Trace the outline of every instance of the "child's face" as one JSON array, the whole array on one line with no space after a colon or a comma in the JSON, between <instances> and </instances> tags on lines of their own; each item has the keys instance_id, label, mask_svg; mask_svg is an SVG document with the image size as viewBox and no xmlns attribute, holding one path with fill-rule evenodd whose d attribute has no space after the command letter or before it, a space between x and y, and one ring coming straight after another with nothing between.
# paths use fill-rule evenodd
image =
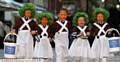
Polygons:
<instances>
[{"instance_id":1,"label":"child's face","mask_svg":"<svg viewBox=\"0 0 120 62\"><path fill-rule=\"evenodd\" d=\"M104 21L104 15L102 13L98 13L96 16L97 21Z\"/></svg>"},{"instance_id":2,"label":"child's face","mask_svg":"<svg viewBox=\"0 0 120 62\"><path fill-rule=\"evenodd\" d=\"M48 23L48 21L46 17L42 17L41 22L42 25L47 25Z\"/></svg>"},{"instance_id":3,"label":"child's face","mask_svg":"<svg viewBox=\"0 0 120 62\"><path fill-rule=\"evenodd\" d=\"M25 10L24 16L25 15L27 17L31 17L32 15L32 14L31 10Z\"/></svg>"},{"instance_id":4,"label":"child's face","mask_svg":"<svg viewBox=\"0 0 120 62\"><path fill-rule=\"evenodd\" d=\"M84 17L79 17L78 20L78 25L80 26L84 26L85 25L85 21Z\"/></svg>"},{"instance_id":5,"label":"child's face","mask_svg":"<svg viewBox=\"0 0 120 62\"><path fill-rule=\"evenodd\" d=\"M67 12L64 10L60 10L60 13L58 15L59 19L62 21L66 20L67 16Z\"/></svg>"}]
</instances>

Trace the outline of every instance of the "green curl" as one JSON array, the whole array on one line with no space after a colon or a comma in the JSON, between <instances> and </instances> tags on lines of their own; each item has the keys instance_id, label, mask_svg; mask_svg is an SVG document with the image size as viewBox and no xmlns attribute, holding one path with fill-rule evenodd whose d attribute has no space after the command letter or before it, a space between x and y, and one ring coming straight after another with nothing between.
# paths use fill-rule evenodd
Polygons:
<instances>
[{"instance_id":1,"label":"green curl","mask_svg":"<svg viewBox=\"0 0 120 62\"><path fill-rule=\"evenodd\" d=\"M21 17L24 17L24 14L25 10L31 10L32 14L31 18L32 17L34 17L36 13L36 8L34 4L30 3L25 3L24 6L19 9L19 13Z\"/></svg>"},{"instance_id":2,"label":"green curl","mask_svg":"<svg viewBox=\"0 0 120 62\"><path fill-rule=\"evenodd\" d=\"M96 8L94 12L93 13L93 18L95 22L96 20L96 16L98 13L102 13L103 14L105 19L104 19L106 22L109 17L110 16L109 11L105 10L107 9L101 8Z\"/></svg>"},{"instance_id":3,"label":"green curl","mask_svg":"<svg viewBox=\"0 0 120 62\"><path fill-rule=\"evenodd\" d=\"M42 17L46 17L48 21L48 24L51 25L53 21L53 15L51 13L47 12L41 12L43 13L39 13L37 16L37 21L41 23Z\"/></svg>"},{"instance_id":4,"label":"green curl","mask_svg":"<svg viewBox=\"0 0 120 62\"><path fill-rule=\"evenodd\" d=\"M73 26L77 26L78 22L78 18L80 17L84 17L86 25L88 22L88 15L84 12L77 12L73 18L72 22L73 24Z\"/></svg>"}]
</instances>

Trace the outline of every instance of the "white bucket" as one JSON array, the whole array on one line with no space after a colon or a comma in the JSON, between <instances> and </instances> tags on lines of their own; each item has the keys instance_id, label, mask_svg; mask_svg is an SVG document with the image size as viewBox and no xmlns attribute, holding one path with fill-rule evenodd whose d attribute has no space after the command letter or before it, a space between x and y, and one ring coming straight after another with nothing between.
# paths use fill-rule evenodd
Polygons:
<instances>
[{"instance_id":1,"label":"white bucket","mask_svg":"<svg viewBox=\"0 0 120 62\"><path fill-rule=\"evenodd\" d=\"M14 43L4 42L4 54L4 58L16 58L16 43ZM5 40L7 37L8 36L12 34L13 35L14 35L18 36L14 33L9 33L5 36L4 40L5 42Z\"/></svg>"},{"instance_id":2,"label":"white bucket","mask_svg":"<svg viewBox=\"0 0 120 62\"><path fill-rule=\"evenodd\" d=\"M109 47L109 52L112 53L120 52L120 37L119 37L112 37L108 38L108 42L109 44L108 43ZM105 32L108 33L110 31L115 30L118 34L120 36L120 34L118 30L114 28L110 28L112 29L109 29Z\"/></svg>"},{"instance_id":3,"label":"white bucket","mask_svg":"<svg viewBox=\"0 0 120 62\"><path fill-rule=\"evenodd\" d=\"M119 52L120 50L120 38L118 37L112 37L108 39L109 43L109 52Z\"/></svg>"},{"instance_id":4,"label":"white bucket","mask_svg":"<svg viewBox=\"0 0 120 62\"><path fill-rule=\"evenodd\" d=\"M15 56L16 53L15 51L16 49L16 43L12 43L4 42L4 57L7 58L16 58L16 54Z\"/></svg>"}]
</instances>

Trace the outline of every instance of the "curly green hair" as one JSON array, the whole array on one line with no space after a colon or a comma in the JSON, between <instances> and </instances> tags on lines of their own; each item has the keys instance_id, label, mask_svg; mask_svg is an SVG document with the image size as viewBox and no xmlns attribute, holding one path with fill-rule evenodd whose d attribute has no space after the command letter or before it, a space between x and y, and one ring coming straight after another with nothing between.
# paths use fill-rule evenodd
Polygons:
<instances>
[{"instance_id":1,"label":"curly green hair","mask_svg":"<svg viewBox=\"0 0 120 62\"><path fill-rule=\"evenodd\" d=\"M86 24L88 23L88 15L84 12L77 12L73 18L72 22L73 24L73 26L77 26L79 16L80 17L84 17Z\"/></svg>"},{"instance_id":2,"label":"curly green hair","mask_svg":"<svg viewBox=\"0 0 120 62\"><path fill-rule=\"evenodd\" d=\"M24 14L25 10L31 10L32 14L31 18L32 17L34 17L36 13L36 8L34 4L30 3L25 3L24 6L19 9L19 13L21 17L24 17Z\"/></svg>"},{"instance_id":3,"label":"curly green hair","mask_svg":"<svg viewBox=\"0 0 120 62\"><path fill-rule=\"evenodd\" d=\"M103 8L96 8L94 12L93 13L93 18L95 22L96 20L96 16L98 13L102 13L103 14L105 19L104 19L106 22L109 17L110 16L109 11Z\"/></svg>"},{"instance_id":4,"label":"curly green hair","mask_svg":"<svg viewBox=\"0 0 120 62\"><path fill-rule=\"evenodd\" d=\"M53 15L49 12L42 12L41 14L40 12L37 16L37 21L40 22L41 22L42 17L46 17L48 21L48 24L51 25L53 21Z\"/></svg>"}]
</instances>

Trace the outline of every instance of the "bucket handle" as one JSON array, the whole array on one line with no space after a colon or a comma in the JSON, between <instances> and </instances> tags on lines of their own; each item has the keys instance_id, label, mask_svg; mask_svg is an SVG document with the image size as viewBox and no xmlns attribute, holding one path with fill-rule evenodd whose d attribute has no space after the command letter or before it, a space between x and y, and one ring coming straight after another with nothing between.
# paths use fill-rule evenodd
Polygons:
<instances>
[{"instance_id":1,"label":"bucket handle","mask_svg":"<svg viewBox=\"0 0 120 62\"><path fill-rule=\"evenodd\" d=\"M8 36L12 34L17 36L17 34L15 33L9 33L5 36L4 40L5 42L5 40Z\"/></svg>"},{"instance_id":2,"label":"bucket handle","mask_svg":"<svg viewBox=\"0 0 120 62\"><path fill-rule=\"evenodd\" d=\"M114 28L111 28L107 30L105 34L105 35L110 31L115 30L118 34L120 37L120 34L118 30Z\"/></svg>"}]
</instances>

